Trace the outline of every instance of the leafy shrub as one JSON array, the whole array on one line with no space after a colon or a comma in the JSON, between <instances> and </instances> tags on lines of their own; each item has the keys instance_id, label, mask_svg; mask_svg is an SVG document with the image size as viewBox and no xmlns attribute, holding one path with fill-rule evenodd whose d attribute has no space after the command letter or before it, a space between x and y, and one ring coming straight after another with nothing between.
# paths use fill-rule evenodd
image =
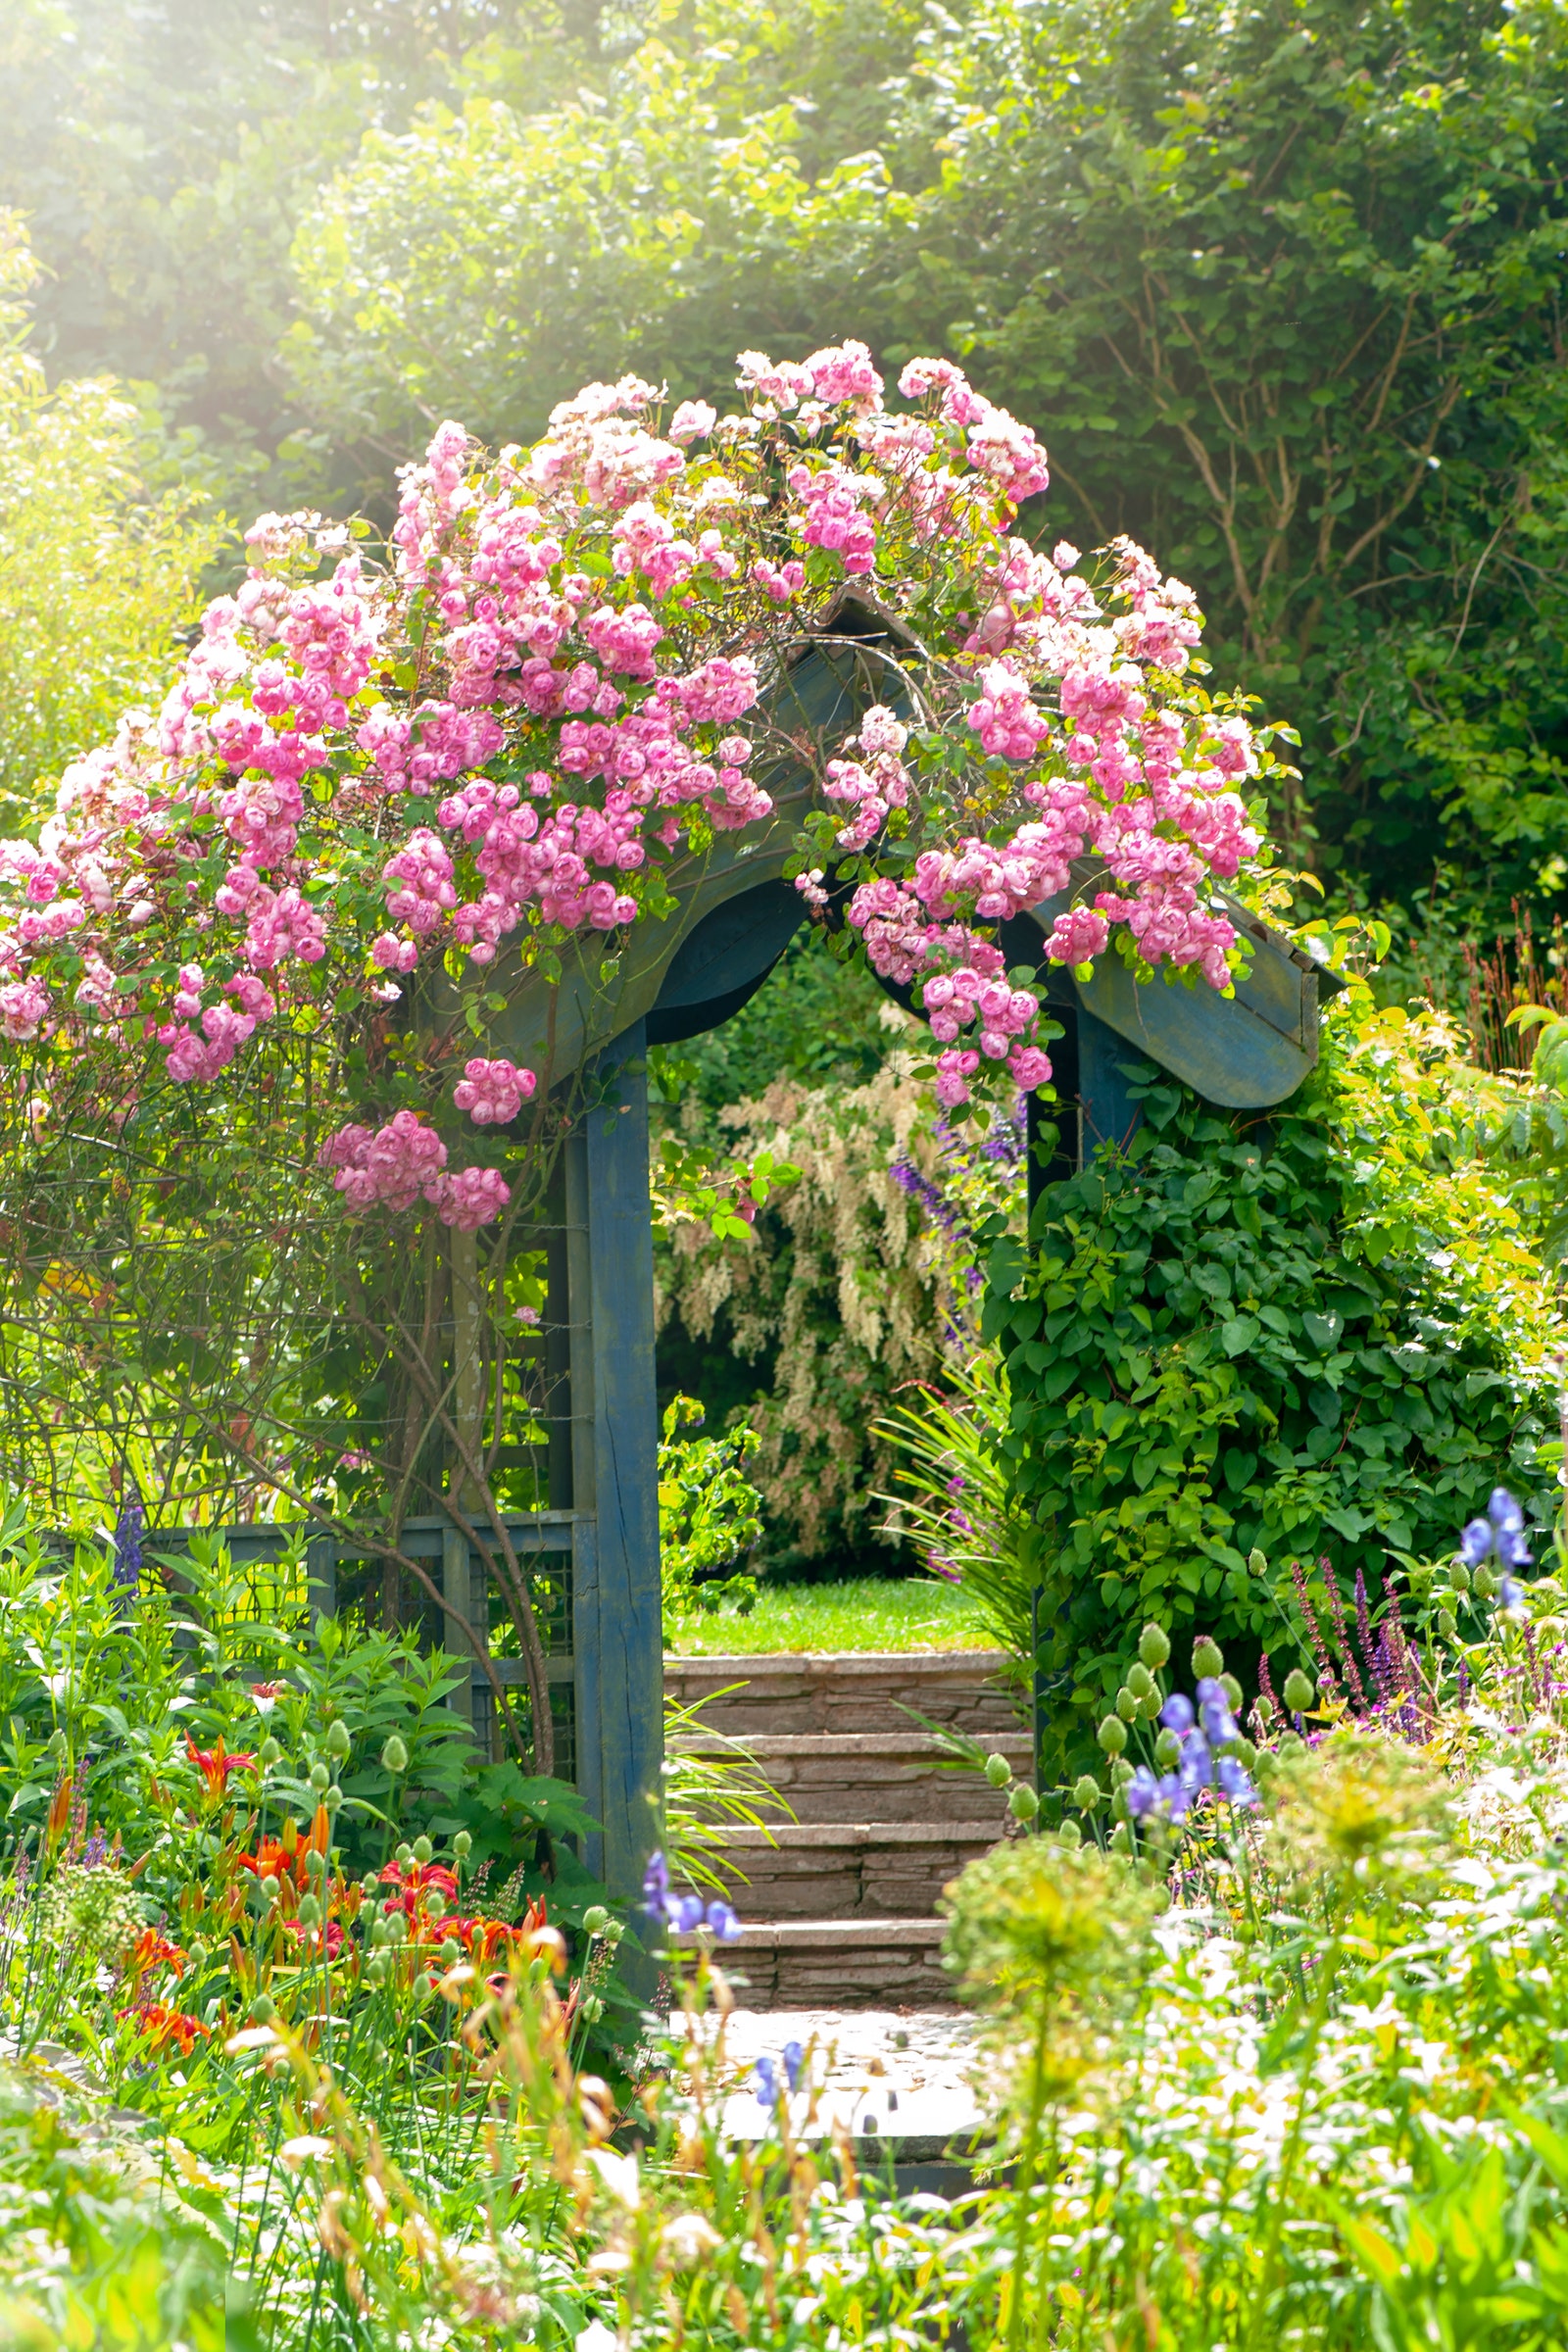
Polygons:
<instances>
[{"instance_id":1,"label":"leafy shrub","mask_svg":"<svg viewBox=\"0 0 1568 2352\"><path fill-rule=\"evenodd\" d=\"M150 491L145 478L157 451L158 424L110 378L69 380L48 389L40 359L26 348L29 293L40 274L17 217L0 211L0 813L7 831L34 821L52 803L52 784L65 764L111 731L125 705L161 700L177 628L193 616L198 576L217 550L221 532L197 514L198 499L187 490Z\"/></svg>"},{"instance_id":2,"label":"leafy shrub","mask_svg":"<svg viewBox=\"0 0 1568 2352\"><path fill-rule=\"evenodd\" d=\"M1550 1507L1538 1459L1555 1416L1547 1366L1558 1326L1515 1213L1462 1146L1465 1107L1437 1023L1372 1011L1361 995L1326 1025L1322 1065L1297 1096L1266 1118L1219 1111L1147 1065L1130 1065L1146 1121L1129 1148L1047 1193L1035 1209L1030 1248L1004 1234L989 1253L984 1330L1004 1348L1012 1422L1000 1442L1017 1508L1041 1530L1043 1659L1061 1701L1054 1753L1076 1770L1095 1711L1122 1680L1144 1619L1154 1615L1180 1636L1200 1621L1245 1658L1303 1642L1287 1567L1296 1556L1345 1584L1360 1564L1374 1589L1401 1557L1439 1552L1500 1480Z\"/></svg>"},{"instance_id":3,"label":"leafy shrub","mask_svg":"<svg viewBox=\"0 0 1568 2352\"><path fill-rule=\"evenodd\" d=\"M677 1395L662 1418L663 1439L659 1457L662 1585L665 1642L673 1642L683 1623L727 1601L745 1611L756 1598L756 1580L741 1566L760 1534L760 1497L746 1476L746 1466L760 1443L755 1431L742 1427L717 1438L680 1437L679 1430L702 1426L705 1408L694 1398Z\"/></svg>"},{"instance_id":4,"label":"leafy shrub","mask_svg":"<svg viewBox=\"0 0 1568 2352\"><path fill-rule=\"evenodd\" d=\"M1022 1137L1008 1118L960 1138L932 1116L930 1093L908 1049L902 1049L864 1086L773 1084L760 1096L707 1113L696 1100L678 1115L695 1131L728 1136L747 1157L768 1150L797 1171L773 1193L747 1241L715 1244L694 1226L678 1228L657 1256L662 1357L716 1405L705 1369L688 1358L691 1343L723 1343L756 1368L751 1394L729 1403L729 1418L745 1417L760 1436L755 1477L768 1510L764 1554L770 1567L889 1550L875 1517L894 1468L885 1416L903 1392L939 1374L947 1348L967 1343L974 1259L973 1231L986 1216L1021 1223ZM885 1027L898 1036L906 1020L888 1004Z\"/></svg>"}]
</instances>

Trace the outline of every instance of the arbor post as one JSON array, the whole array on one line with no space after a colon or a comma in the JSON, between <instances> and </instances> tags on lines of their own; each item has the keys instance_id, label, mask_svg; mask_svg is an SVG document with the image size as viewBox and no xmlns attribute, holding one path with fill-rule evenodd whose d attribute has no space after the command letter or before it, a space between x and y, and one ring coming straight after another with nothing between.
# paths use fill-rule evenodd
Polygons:
<instances>
[{"instance_id":1,"label":"arbor post","mask_svg":"<svg viewBox=\"0 0 1568 2352\"><path fill-rule=\"evenodd\" d=\"M586 1808L604 1825L583 1855L618 1901L636 1900L655 1837L662 1751L662 1656L658 1496L658 1441L645 1024L638 1020L599 1056L590 1086L597 1099L566 1141L565 1162L574 1550L573 1608L576 1783Z\"/></svg>"}]
</instances>

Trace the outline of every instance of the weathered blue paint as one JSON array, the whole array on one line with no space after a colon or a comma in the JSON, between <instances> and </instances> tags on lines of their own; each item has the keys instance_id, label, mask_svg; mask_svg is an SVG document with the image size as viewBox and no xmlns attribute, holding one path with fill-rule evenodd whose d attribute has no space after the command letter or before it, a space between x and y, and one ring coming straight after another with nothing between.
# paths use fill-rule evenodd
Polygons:
<instances>
[{"instance_id":1,"label":"weathered blue paint","mask_svg":"<svg viewBox=\"0 0 1568 2352\"><path fill-rule=\"evenodd\" d=\"M1077 1013L1077 1083L1080 1107L1080 1161L1087 1166L1101 1147L1109 1143L1125 1150L1141 1122L1141 1109L1131 1097L1124 1065L1137 1063L1139 1056L1123 1038L1082 1006Z\"/></svg>"},{"instance_id":2,"label":"weathered blue paint","mask_svg":"<svg viewBox=\"0 0 1568 2352\"><path fill-rule=\"evenodd\" d=\"M621 1035L595 1066L595 1101L568 1141L565 1157L574 1531L573 1608L576 1781L587 1809L604 1824L583 1857L620 1900L635 1896L654 1838L662 1750L662 1661L658 1501L658 1427L655 1380L653 1272L644 1030L639 1021Z\"/></svg>"}]
</instances>

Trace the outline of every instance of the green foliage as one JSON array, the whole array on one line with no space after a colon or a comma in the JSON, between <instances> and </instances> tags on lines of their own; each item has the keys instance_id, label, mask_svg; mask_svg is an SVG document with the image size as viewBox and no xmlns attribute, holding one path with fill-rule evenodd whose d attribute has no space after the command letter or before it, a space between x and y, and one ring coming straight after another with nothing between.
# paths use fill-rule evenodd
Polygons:
<instances>
[{"instance_id":1,"label":"green foliage","mask_svg":"<svg viewBox=\"0 0 1568 2352\"><path fill-rule=\"evenodd\" d=\"M17 2352L261 2352L238 2291L225 2298L224 2256L205 2215L172 2191L154 2199L128 2176L126 2136L105 2130L83 2099L62 2100L60 2080L48 2081L40 2069L0 2069L0 2342Z\"/></svg>"},{"instance_id":2,"label":"green foliage","mask_svg":"<svg viewBox=\"0 0 1568 2352\"><path fill-rule=\"evenodd\" d=\"M664 1412L659 1469L662 1578L666 1644L674 1645L683 1623L727 1603L745 1612L756 1595L756 1579L740 1567L761 1533L761 1498L745 1473L760 1443L755 1431L742 1427L716 1438L679 1436L682 1429L701 1428L707 1415L699 1400L678 1395Z\"/></svg>"},{"instance_id":3,"label":"green foliage","mask_svg":"<svg viewBox=\"0 0 1568 2352\"><path fill-rule=\"evenodd\" d=\"M1004 1236L992 1250L984 1326L1004 1349L1013 1416L1001 1446L1016 1503L1041 1529L1043 1661L1061 1698L1056 1737L1065 1769L1090 1760L1090 1721L1120 1683L1148 1616L1187 1636L1200 1622L1246 1655L1300 1642L1285 1572L1291 1558L1324 1559L1343 1585L1361 1564L1375 1587L1388 1554L1438 1554L1499 1482L1551 1507L1538 1462L1554 1416L1546 1358L1556 1343L1556 1317L1510 1210L1464 1149L1464 1096L1448 1081L1430 1026L1373 1012L1359 994L1327 1024L1322 1064L1298 1095L1265 1120L1222 1113L1142 1064L1134 1085L1146 1119L1125 1158L1102 1152L1094 1168L1046 1194L1035 1211L1032 1250Z\"/></svg>"},{"instance_id":4,"label":"green foliage","mask_svg":"<svg viewBox=\"0 0 1568 2352\"><path fill-rule=\"evenodd\" d=\"M1239 13L1209 2L1175 12L1147 0L1033 8L1020 0L983 0L921 34L923 127L950 143L939 182L920 193L907 233L890 236L892 341L925 349L936 320L958 322L986 387L1042 425L1079 536L1133 531L1199 588L1220 676L1238 671L1302 728L1304 803L1285 808L1286 833L1387 889L1421 885L1436 855L1479 838L1493 845L1490 871L1467 879L1496 913L1554 858L1561 834L1568 721L1559 661L1568 527L1557 319L1563 289L1564 32L1555 8L1444 0L1288 0Z\"/></svg>"},{"instance_id":5,"label":"green foliage","mask_svg":"<svg viewBox=\"0 0 1568 2352\"><path fill-rule=\"evenodd\" d=\"M943 1390L932 1389L921 1403L900 1403L879 1427L895 1457L893 1523L910 1538L931 1572L954 1579L989 1639L1020 1662L1032 1655L1041 1538L1036 1524L1018 1511L1004 1443L1011 1421L1011 1398L997 1353L983 1349L966 1364L947 1372Z\"/></svg>"},{"instance_id":6,"label":"green foliage","mask_svg":"<svg viewBox=\"0 0 1568 2352\"><path fill-rule=\"evenodd\" d=\"M68 761L112 736L126 707L161 702L174 650L174 631L195 615L197 577L220 542L220 527L197 517L198 498L190 488L149 489L149 471L160 470L159 416L107 377L46 385L42 361L30 344L32 297L40 274L17 217L0 212L0 826L9 833L33 823L52 806L54 786Z\"/></svg>"}]
</instances>

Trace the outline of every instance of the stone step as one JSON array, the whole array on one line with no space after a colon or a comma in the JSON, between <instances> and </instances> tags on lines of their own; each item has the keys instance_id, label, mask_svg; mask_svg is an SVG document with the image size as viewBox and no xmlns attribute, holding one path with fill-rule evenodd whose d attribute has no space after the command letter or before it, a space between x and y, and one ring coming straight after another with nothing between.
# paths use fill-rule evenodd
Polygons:
<instances>
[{"instance_id":1,"label":"stone step","mask_svg":"<svg viewBox=\"0 0 1568 2352\"><path fill-rule=\"evenodd\" d=\"M1003 1651L981 1650L964 1652L740 1654L691 1659L664 1659L664 1695L682 1706L702 1702L706 1726L733 1737L910 1732L917 1729L906 1710L985 1740L1021 1729L1026 1719L1023 1693L1004 1680L1010 1662Z\"/></svg>"},{"instance_id":2,"label":"stone step","mask_svg":"<svg viewBox=\"0 0 1568 2352\"><path fill-rule=\"evenodd\" d=\"M842 1921L859 1918L923 1918L932 1923L941 1892L969 1861L990 1850L999 1840L999 1825L984 1820L967 1822L874 1822L785 1824L767 1829L728 1828L710 1859L718 1873L744 1881L733 1886L730 1894L743 1919Z\"/></svg>"},{"instance_id":3,"label":"stone step","mask_svg":"<svg viewBox=\"0 0 1568 2352\"><path fill-rule=\"evenodd\" d=\"M746 1924L740 1941L719 1954L725 1973L744 1985L745 2007L758 2010L840 2008L933 2009L954 2004L953 1983L941 1963L943 1923L933 1918L862 1918L784 1920Z\"/></svg>"},{"instance_id":4,"label":"stone step","mask_svg":"<svg viewBox=\"0 0 1568 2352\"><path fill-rule=\"evenodd\" d=\"M763 1819L802 1823L970 1823L994 1818L999 1837L1006 1819L1005 1798L969 1768L956 1767L930 1736L909 1726L894 1732L751 1735L744 1743L781 1801L757 1806ZM987 1749L1004 1754L1016 1775L1027 1776L1031 1739L1022 1731L988 1734ZM696 1735L682 1737L670 1743L689 1753L724 1753L723 1740Z\"/></svg>"}]
</instances>

